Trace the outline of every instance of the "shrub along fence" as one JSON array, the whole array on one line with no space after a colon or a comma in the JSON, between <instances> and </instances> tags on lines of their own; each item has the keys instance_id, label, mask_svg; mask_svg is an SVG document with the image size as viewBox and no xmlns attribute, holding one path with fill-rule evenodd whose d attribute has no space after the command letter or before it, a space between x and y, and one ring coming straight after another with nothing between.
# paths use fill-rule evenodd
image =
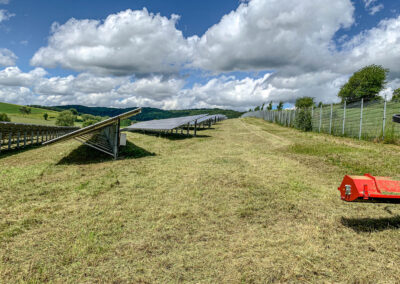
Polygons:
<instances>
[{"instance_id":1,"label":"shrub along fence","mask_svg":"<svg viewBox=\"0 0 400 284\"><path fill-rule=\"evenodd\" d=\"M55 138L73 131L79 129L78 127L65 127L51 126L39 125L25 124L5 122L0 122L0 153L5 150L8 150L22 148L31 145L37 145L49 140Z\"/></svg>"},{"instance_id":2,"label":"shrub along fence","mask_svg":"<svg viewBox=\"0 0 400 284\"><path fill-rule=\"evenodd\" d=\"M333 135L350 137L367 140L384 141L391 143L400 140L400 124L392 122L392 115L400 113L400 102L374 101L365 102L362 100L349 104L345 103L325 105L318 107L314 107L307 109L299 109L276 111L278 110L265 110L249 112L242 115L242 117L256 117L285 126L292 127L304 130L311 130L315 132L327 133Z\"/></svg>"}]
</instances>

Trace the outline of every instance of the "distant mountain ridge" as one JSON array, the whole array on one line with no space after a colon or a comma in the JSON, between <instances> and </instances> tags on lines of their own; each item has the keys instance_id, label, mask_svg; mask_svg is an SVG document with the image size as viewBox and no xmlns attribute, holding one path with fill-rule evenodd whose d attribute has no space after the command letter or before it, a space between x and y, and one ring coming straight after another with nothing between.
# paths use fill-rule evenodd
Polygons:
<instances>
[{"instance_id":1,"label":"distant mountain ridge","mask_svg":"<svg viewBox=\"0 0 400 284\"><path fill-rule=\"evenodd\" d=\"M155 119L161 119L184 116L200 114L204 113L213 114L223 114L230 118L236 118L241 116L244 113L232 110L227 110L215 108L216 109L199 109L177 110L164 110L156 108L143 107L141 113L131 118L133 120L139 121L143 121ZM57 111L67 110L72 108L76 109L78 113L87 114L91 114L97 116L107 116L112 117L123 113L136 108L137 107L127 108L120 108L98 107L90 107L79 105L49 106L51 107L45 106L35 105L31 107L35 107L42 108Z\"/></svg>"}]
</instances>

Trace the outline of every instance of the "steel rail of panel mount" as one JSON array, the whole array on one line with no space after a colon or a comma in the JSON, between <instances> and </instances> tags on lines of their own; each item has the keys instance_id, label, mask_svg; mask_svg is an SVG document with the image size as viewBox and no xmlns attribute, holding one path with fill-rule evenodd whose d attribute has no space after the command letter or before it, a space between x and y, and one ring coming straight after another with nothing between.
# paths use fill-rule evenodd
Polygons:
<instances>
[{"instance_id":1,"label":"steel rail of panel mount","mask_svg":"<svg viewBox=\"0 0 400 284\"><path fill-rule=\"evenodd\" d=\"M95 149L108 154L112 156L116 159L118 156L119 145L120 139L120 121L138 114L141 112L141 108L138 108L127 112L105 120L75 131L69 133L48 141L41 144L43 145L47 145L64 141L71 139L75 139L84 144Z\"/></svg>"}]
</instances>

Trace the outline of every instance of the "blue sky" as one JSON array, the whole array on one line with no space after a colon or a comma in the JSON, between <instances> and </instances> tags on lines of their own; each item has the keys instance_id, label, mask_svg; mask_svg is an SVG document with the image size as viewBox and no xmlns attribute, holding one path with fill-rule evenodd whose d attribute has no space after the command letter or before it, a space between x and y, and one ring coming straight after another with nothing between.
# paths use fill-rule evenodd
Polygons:
<instances>
[{"instance_id":1,"label":"blue sky","mask_svg":"<svg viewBox=\"0 0 400 284\"><path fill-rule=\"evenodd\" d=\"M381 64L392 70L386 91L389 93L400 84L396 64L390 65L399 58L389 51L397 49L397 35L392 32L399 21L400 2L392 0L342 0L334 1L322 0L317 3L311 0L300 1L288 0L216 1L152 0L132 1L43 1L0 0L0 11L0 49L3 53L3 62L0 52L0 101L29 104L73 104L100 105L120 107L140 105L167 108L213 107L244 109L269 101L290 103L302 95L310 95L323 102L335 101L338 89L354 71L367 64ZM81 88L86 84L97 86L92 88ZM375 47L381 39L384 46ZM52 28L53 23L58 23L57 29ZM104 38L111 40L103 45Z\"/></svg>"}]
</instances>

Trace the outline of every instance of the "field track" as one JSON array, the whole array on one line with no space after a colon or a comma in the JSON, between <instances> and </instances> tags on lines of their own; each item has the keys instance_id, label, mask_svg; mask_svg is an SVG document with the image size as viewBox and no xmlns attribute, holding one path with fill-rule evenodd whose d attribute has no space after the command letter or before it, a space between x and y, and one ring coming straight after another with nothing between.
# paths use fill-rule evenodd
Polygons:
<instances>
[{"instance_id":1,"label":"field track","mask_svg":"<svg viewBox=\"0 0 400 284\"><path fill-rule=\"evenodd\" d=\"M169 138L128 133L131 152L123 159L116 161L94 157L98 153L90 151L86 158L81 158L87 150L76 142L68 142L0 156L0 283L26 282L35 283L46 282L71 283L82 282L149 283L158 282L255 283L297 281L310 282L400 282L400 205L352 204L340 202L338 188L345 173L384 175L400 178L400 147L312 133L304 133L253 118L227 120L208 130L199 131L199 137L187 139Z\"/></svg>"}]
</instances>

